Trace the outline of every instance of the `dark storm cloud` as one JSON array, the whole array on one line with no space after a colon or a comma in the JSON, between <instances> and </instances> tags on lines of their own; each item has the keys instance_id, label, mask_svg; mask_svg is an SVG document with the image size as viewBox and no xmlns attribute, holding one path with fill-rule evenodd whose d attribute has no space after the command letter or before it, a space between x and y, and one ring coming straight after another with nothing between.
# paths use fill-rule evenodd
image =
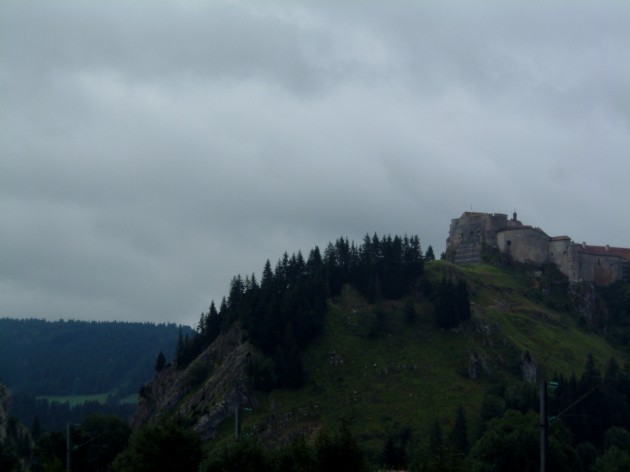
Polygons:
<instances>
[{"instance_id":1,"label":"dark storm cloud","mask_svg":"<svg viewBox=\"0 0 630 472\"><path fill-rule=\"evenodd\" d=\"M618 2L552 2L543 6L520 2L265 2L8 2L0 6L0 211L4 222L0 227L0 315L194 322L212 299L221 299L233 274L259 272L268 257L274 264L283 251L307 250L343 235L359 241L365 233L416 233L439 252L443 249L450 219L467 210L510 212L515 206L524 222L594 243L630 246L627 217L630 134L630 39L628 7Z\"/></svg>"}]
</instances>

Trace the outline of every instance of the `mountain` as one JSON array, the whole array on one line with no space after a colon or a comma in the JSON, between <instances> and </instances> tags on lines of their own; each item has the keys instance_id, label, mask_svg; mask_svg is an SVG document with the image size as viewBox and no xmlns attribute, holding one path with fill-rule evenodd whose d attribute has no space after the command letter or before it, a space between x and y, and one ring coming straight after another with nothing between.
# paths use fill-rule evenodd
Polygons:
<instances>
[{"instance_id":1,"label":"mountain","mask_svg":"<svg viewBox=\"0 0 630 472\"><path fill-rule=\"evenodd\" d=\"M1 318L0 323L0 378L12 391L12 414L24 424L33 425L36 421L41 429L48 431L63 430L68 421L76 423L95 413L115 415L127 421L133 413L139 387L153 376L158 353L162 352L170 359L174 357L178 335L189 336L192 330L187 327L180 328L174 324L128 323L122 322L48 321L36 319L15 319Z\"/></svg>"},{"instance_id":2,"label":"mountain","mask_svg":"<svg viewBox=\"0 0 630 472\"><path fill-rule=\"evenodd\" d=\"M255 436L268 445L285 445L298 436L315 437L319 431L331 429L343 419L363 446L380 451L387 439L411 430L419 442L425 444L436 424L446 431L453 430L460 406L469 424L467 438L471 444L492 417L501 415L506 409L537 410L539 382L543 380L562 380L553 408L562 409L560 397L568 391L571 379L584 377L585 367L601 374L611 364L625 366L630 358L622 342L611 343L604 331L619 333L619 306L606 304L606 295L590 284L570 284L554 267L498 266L484 264L458 266L445 261L425 261L424 267L401 296L387 298L357 290L358 284L344 282L337 293L329 290L321 327L313 338L298 346L302 381L291 389L276 380L289 356L262 349L251 332L252 321L246 317L234 317L193 359L168 366L142 388L134 426L138 427L176 417L185 419L205 439L213 438L219 445L231 436L236 408L247 407L241 414L243 435ZM457 297L448 287L463 286L470 303L470 319L459 320L447 329L441 327L442 309ZM275 379L275 383L260 382L261 373Z\"/></svg>"},{"instance_id":3,"label":"mountain","mask_svg":"<svg viewBox=\"0 0 630 472\"><path fill-rule=\"evenodd\" d=\"M15 393L26 393L37 396L68 396L110 394L120 397L137 392L140 386L153 376L156 357L161 350L170 358L174 357L179 328L175 325L115 322L91 322L70 320L48 321L36 319L18 319L0 318L0 379ZM188 327L186 334L192 332Z\"/></svg>"}]
</instances>

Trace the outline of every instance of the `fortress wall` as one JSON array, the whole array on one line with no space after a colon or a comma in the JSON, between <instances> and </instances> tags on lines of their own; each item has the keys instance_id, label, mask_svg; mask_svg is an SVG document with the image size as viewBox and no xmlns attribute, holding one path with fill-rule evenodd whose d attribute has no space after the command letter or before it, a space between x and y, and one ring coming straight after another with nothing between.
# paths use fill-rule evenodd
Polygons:
<instances>
[{"instance_id":1,"label":"fortress wall","mask_svg":"<svg viewBox=\"0 0 630 472\"><path fill-rule=\"evenodd\" d=\"M571 250L572 243L569 237L566 238L554 240L553 237L549 243L549 255L550 261L554 263L562 273L566 275L571 279L577 278L577 264L575 251Z\"/></svg>"},{"instance_id":2,"label":"fortress wall","mask_svg":"<svg viewBox=\"0 0 630 472\"><path fill-rule=\"evenodd\" d=\"M523 225L516 217L516 212L509 221L506 214L497 213L493 214L474 212L464 212L460 218L452 219L447 242L447 252L452 260L459 264L480 263L482 244L486 244L512 256L515 261L541 265L550 261L572 281L587 281L602 285L607 285L617 280L630 280L630 248L612 248L601 246L589 246L584 243L580 245L576 244L567 236L559 236L551 238L540 229Z\"/></svg>"},{"instance_id":3,"label":"fortress wall","mask_svg":"<svg viewBox=\"0 0 630 472\"><path fill-rule=\"evenodd\" d=\"M486 243L492 246L496 246L496 231L507 226L507 215L503 214L492 214L465 212L460 218L451 220L451 224L449 232L449 237L447 241L447 247L456 250L462 244L477 244Z\"/></svg>"},{"instance_id":4,"label":"fortress wall","mask_svg":"<svg viewBox=\"0 0 630 472\"><path fill-rule=\"evenodd\" d=\"M598 255L578 252L578 280L586 281L590 281L598 285L609 285L617 280L621 280L623 276L623 259L613 256Z\"/></svg>"},{"instance_id":5,"label":"fortress wall","mask_svg":"<svg viewBox=\"0 0 630 472\"><path fill-rule=\"evenodd\" d=\"M519 262L527 262L541 265L549 260L549 238L545 233L540 230L529 227L516 227L497 232L497 244L500 251L505 253L511 255L513 259Z\"/></svg>"}]
</instances>

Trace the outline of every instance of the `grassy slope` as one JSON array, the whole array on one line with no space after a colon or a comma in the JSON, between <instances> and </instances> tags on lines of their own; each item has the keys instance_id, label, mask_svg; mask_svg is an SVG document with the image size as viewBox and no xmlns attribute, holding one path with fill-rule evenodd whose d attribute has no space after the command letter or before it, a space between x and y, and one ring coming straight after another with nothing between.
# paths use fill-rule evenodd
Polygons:
<instances>
[{"instance_id":1,"label":"grassy slope","mask_svg":"<svg viewBox=\"0 0 630 472\"><path fill-rule=\"evenodd\" d=\"M532 279L522 272L483 265L464 267L462 270L477 293L476 301L477 305L476 313L479 319L486 319L498 325L502 334L521 351L529 351L542 366L547 376L551 377L556 372L566 374L581 373L587 354L591 353L603 367L610 357L626 360L627 356L620 351L611 347L604 338L594 333L585 331L578 326L575 318L569 314L555 311L538 304L524 296L524 292L532 286Z\"/></svg>"},{"instance_id":2,"label":"grassy slope","mask_svg":"<svg viewBox=\"0 0 630 472\"><path fill-rule=\"evenodd\" d=\"M486 265L457 267L445 262L434 262L427 265L428 277L434 281L456 273L465 275L472 292L473 320L460 330L443 331L435 327L431 303L416 301L418 320L411 326L404 323L403 302L384 302L378 307L368 304L356 293L350 292L331 303L324 334L307 351L304 357L306 386L299 391L275 391L262 398L255 412L244 415L243 432L252 431L271 414L290 417L291 421L285 422L285 430L300 429L300 424L315 423L332 427L338 426L340 417L347 419L358 438L369 446L381 447L384 434L407 425L424 436L437 418L446 432L452 427L457 407L463 405L473 429L485 391L499 378L509 382L519 378L519 357L526 350L537 360L549 378L554 372L580 374L588 353L592 353L602 367L612 355L623 363L628 357L608 345L602 337L581 330L571 315L555 312L524 297L524 291L531 287L532 281L525 273ZM473 352L485 358L493 373L474 380L467 376L470 356ZM385 312L383 324L376 330L372 329L376 320L375 309ZM492 335L480 334L479 324L492 327ZM223 429L226 437L232 430L228 423Z\"/></svg>"},{"instance_id":3,"label":"grassy slope","mask_svg":"<svg viewBox=\"0 0 630 472\"><path fill-rule=\"evenodd\" d=\"M87 402L97 402L102 404L106 403L110 395L109 393L101 393L103 394L64 396L38 396L37 399L44 399L50 402L67 403L71 406L75 406L83 404ZM138 394L131 394L118 401L118 403L125 404L137 404L138 400Z\"/></svg>"}]
</instances>

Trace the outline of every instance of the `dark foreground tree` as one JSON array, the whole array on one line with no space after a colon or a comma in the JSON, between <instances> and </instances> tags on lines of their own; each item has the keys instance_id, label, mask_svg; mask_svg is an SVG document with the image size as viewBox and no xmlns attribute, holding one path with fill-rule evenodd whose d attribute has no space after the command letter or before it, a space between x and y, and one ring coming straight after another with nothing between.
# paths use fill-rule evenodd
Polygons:
<instances>
[{"instance_id":1,"label":"dark foreground tree","mask_svg":"<svg viewBox=\"0 0 630 472\"><path fill-rule=\"evenodd\" d=\"M463 455L467 454L469 449L468 432L467 423L462 405L457 409L457 414L454 426L449 436L449 443L454 449L454 450Z\"/></svg>"},{"instance_id":2,"label":"dark foreground tree","mask_svg":"<svg viewBox=\"0 0 630 472\"><path fill-rule=\"evenodd\" d=\"M630 453L626 450L621 449L616 446L612 446L606 450L606 451L601 457L597 458L591 470L595 472L627 472L630 468Z\"/></svg>"},{"instance_id":3,"label":"dark foreground tree","mask_svg":"<svg viewBox=\"0 0 630 472\"><path fill-rule=\"evenodd\" d=\"M407 444L411 436L411 429L407 428L403 428L395 433L389 435L384 444L381 463L389 469L398 470L405 469L407 465Z\"/></svg>"},{"instance_id":4,"label":"dark foreground tree","mask_svg":"<svg viewBox=\"0 0 630 472\"><path fill-rule=\"evenodd\" d=\"M0 470L10 472L18 470L19 462L16 452L12 449L0 443Z\"/></svg>"},{"instance_id":5,"label":"dark foreground tree","mask_svg":"<svg viewBox=\"0 0 630 472\"><path fill-rule=\"evenodd\" d=\"M280 472L286 471L307 472L317 472L316 453L315 449L307 443L305 437L300 437L289 446L281 449L272 454L272 461L274 466L274 470Z\"/></svg>"},{"instance_id":6,"label":"dark foreground tree","mask_svg":"<svg viewBox=\"0 0 630 472\"><path fill-rule=\"evenodd\" d=\"M475 443L470 452L471 465L470 470L481 472L495 472L512 470L524 472L536 472L540 469L539 438L540 434L538 414L531 411L525 414L514 410L508 410L502 417L491 420L488 424L484 435ZM547 470L560 471L568 471L580 470L576 454L571 447L571 439L570 434L560 421L550 428L548 445Z\"/></svg>"},{"instance_id":7,"label":"dark foreground tree","mask_svg":"<svg viewBox=\"0 0 630 472\"><path fill-rule=\"evenodd\" d=\"M133 433L129 442L129 447L116 458L112 466L112 472L197 472L200 464L202 455L201 442L197 434L191 430L175 422L171 421L162 425L154 426L147 426Z\"/></svg>"},{"instance_id":8,"label":"dark foreground tree","mask_svg":"<svg viewBox=\"0 0 630 472\"><path fill-rule=\"evenodd\" d=\"M317 470L326 471L343 470L360 472L368 470L368 464L364 453L359 446L345 423L341 428L339 432L332 436L326 434L322 434L317 438L316 445Z\"/></svg>"},{"instance_id":9,"label":"dark foreground tree","mask_svg":"<svg viewBox=\"0 0 630 472\"><path fill-rule=\"evenodd\" d=\"M114 416L96 414L85 418L81 425L72 426L71 434L73 446L71 460L71 471L76 472L103 472L108 471L115 457L126 447L130 434L130 428L126 422ZM66 434L60 431L43 434L37 442L33 455L31 468L32 472L49 472L57 470L66 470Z\"/></svg>"},{"instance_id":10,"label":"dark foreground tree","mask_svg":"<svg viewBox=\"0 0 630 472\"><path fill-rule=\"evenodd\" d=\"M264 448L258 441L250 439L244 439L223 448L206 458L203 462L200 468L201 472L270 472L274 470L268 455Z\"/></svg>"},{"instance_id":11,"label":"dark foreground tree","mask_svg":"<svg viewBox=\"0 0 630 472\"><path fill-rule=\"evenodd\" d=\"M31 469L34 472L39 472L59 470L64 470L66 455L66 437L60 432L56 431L43 434L37 442L33 454Z\"/></svg>"},{"instance_id":12,"label":"dark foreground tree","mask_svg":"<svg viewBox=\"0 0 630 472\"><path fill-rule=\"evenodd\" d=\"M72 468L74 472L106 472L109 468L117 455L124 450L128 443L131 432L130 428L126 421L116 417L96 414L86 418L76 432L73 442L76 446L73 459Z\"/></svg>"},{"instance_id":13,"label":"dark foreground tree","mask_svg":"<svg viewBox=\"0 0 630 472\"><path fill-rule=\"evenodd\" d=\"M288 446L274 451L266 448L255 439L249 438L233 442L209 453L204 460L199 470L203 472L278 472L293 471L297 472L342 471L362 472L368 470L367 458L345 424L339 431L333 434L321 433L317 438L314 445L309 445L304 438L299 438Z\"/></svg>"}]
</instances>

